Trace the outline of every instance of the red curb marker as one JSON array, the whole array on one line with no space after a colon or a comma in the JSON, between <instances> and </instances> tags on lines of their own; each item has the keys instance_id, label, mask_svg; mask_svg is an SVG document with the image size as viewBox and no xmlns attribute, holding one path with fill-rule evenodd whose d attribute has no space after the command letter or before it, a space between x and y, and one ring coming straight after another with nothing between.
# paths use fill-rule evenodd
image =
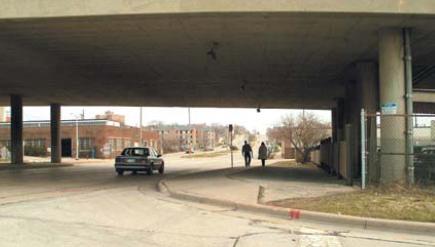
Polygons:
<instances>
[{"instance_id":1,"label":"red curb marker","mask_svg":"<svg viewBox=\"0 0 435 247\"><path fill-rule=\"evenodd\" d=\"M289 218L292 219L299 219L300 217L300 211L298 210L290 210L289 213Z\"/></svg>"}]
</instances>

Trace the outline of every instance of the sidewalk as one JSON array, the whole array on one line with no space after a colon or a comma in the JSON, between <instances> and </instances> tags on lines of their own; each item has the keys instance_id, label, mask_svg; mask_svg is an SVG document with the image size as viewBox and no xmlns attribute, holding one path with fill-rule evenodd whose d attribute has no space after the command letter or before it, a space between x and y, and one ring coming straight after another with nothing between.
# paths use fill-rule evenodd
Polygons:
<instances>
[{"instance_id":1,"label":"sidewalk","mask_svg":"<svg viewBox=\"0 0 435 247\"><path fill-rule=\"evenodd\" d=\"M344 182L328 175L317 167L309 165L298 165L283 167L278 167L273 166L245 168L223 169L187 175L171 179L165 181L165 184L171 189L184 193L212 198L232 201L240 203L256 204L260 185L265 188L263 202L272 201L289 198L316 197L338 193L354 191L356 189L344 185Z\"/></svg>"},{"instance_id":2,"label":"sidewalk","mask_svg":"<svg viewBox=\"0 0 435 247\"><path fill-rule=\"evenodd\" d=\"M306 198L323 196L356 191L360 188L346 186L343 181L329 175L319 168L312 166L299 165L287 166L272 166L262 167L223 169L185 175L164 179L158 183L158 189L162 192L167 191L170 196L179 199L221 206L258 213L291 220L303 220L307 222L314 222L324 224L332 224L363 229L402 232L400 231L422 234L432 234L435 230L435 224L431 223L352 216L337 214L278 207L265 204L271 201L293 198ZM259 196L260 185L264 187L264 196Z\"/></svg>"}]
</instances>

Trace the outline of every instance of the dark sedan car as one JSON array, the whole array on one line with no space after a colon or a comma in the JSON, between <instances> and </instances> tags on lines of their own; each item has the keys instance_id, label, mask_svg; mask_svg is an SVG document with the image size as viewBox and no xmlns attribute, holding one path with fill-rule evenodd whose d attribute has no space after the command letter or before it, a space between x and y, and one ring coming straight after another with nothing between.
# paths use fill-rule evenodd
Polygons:
<instances>
[{"instance_id":1,"label":"dark sedan car","mask_svg":"<svg viewBox=\"0 0 435 247\"><path fill-rule=\"evenodd\" d=\"M158 170L159 174L164 174L164 161L161 157L161 155L157 153L155 149L150 147L133 147L129 148L125 148L122 152L121 155L116 157L115 162L115 168L118 175L123 175L124 171L132 171L134 174L140 171L147 172L148 175L152 175L154 170Z\"/></svg>"}]
</instances>

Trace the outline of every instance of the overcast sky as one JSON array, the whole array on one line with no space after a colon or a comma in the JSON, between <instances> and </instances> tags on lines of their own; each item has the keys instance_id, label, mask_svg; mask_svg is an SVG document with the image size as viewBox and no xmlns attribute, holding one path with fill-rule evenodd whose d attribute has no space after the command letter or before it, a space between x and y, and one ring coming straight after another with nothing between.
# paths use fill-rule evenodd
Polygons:
<instances>
[{"instance_id":1,"label":"overcast sky","mask_svg":"<svg viewBox=\"0 0 435 247\"><path fill-rule=\"evenodd\" d=\"M288 114L299 114L301 110L264 109L258 114L256 109L224 108L191 108L191 123L208 123L206 124L218 123L226 125L231 123L244 126L250 130L257 130L264 134L267 128L272 126L278 124L282 117ZM62 107L62 119L73 119L77 115L81 114L83 108L85 112L85 118L95 118L95 114L101 114L108 110L115 112L115 113L125 115L127 125L139 126L139 107ZM168 124L175 123L184 124L188 124L188 108L160 107L143 107L143 124L145 125L152 121L161 121ZM50 113L48 107L24 107L24 120L49 120ZM306 110L317 114L322 121L330 122L330 111L318 111Z\"/></svg>"}]
</instances>

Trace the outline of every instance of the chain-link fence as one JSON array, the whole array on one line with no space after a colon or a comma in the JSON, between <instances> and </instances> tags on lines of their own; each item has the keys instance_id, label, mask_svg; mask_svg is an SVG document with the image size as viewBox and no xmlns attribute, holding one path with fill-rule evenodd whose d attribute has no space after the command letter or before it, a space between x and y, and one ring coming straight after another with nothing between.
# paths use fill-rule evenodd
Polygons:
<instances>
[{"instance_id":1,"label":"chain-link fence","mask_svg":"<svg viewBox=\"0 0 435 247\"><path fill-rule=\"evenodd\" d=\"M364 174L363 179L368 182L376 182L380 180L391 181L398 180L421 184L435 183L435 115L431 114L415 114L411 115L399 114L372 114L362 112L361 125L362 123L361 134L362 140L361 144L363 172ZM409 127L407 123L411 123Z\"/></svg>"}]
</instances>

